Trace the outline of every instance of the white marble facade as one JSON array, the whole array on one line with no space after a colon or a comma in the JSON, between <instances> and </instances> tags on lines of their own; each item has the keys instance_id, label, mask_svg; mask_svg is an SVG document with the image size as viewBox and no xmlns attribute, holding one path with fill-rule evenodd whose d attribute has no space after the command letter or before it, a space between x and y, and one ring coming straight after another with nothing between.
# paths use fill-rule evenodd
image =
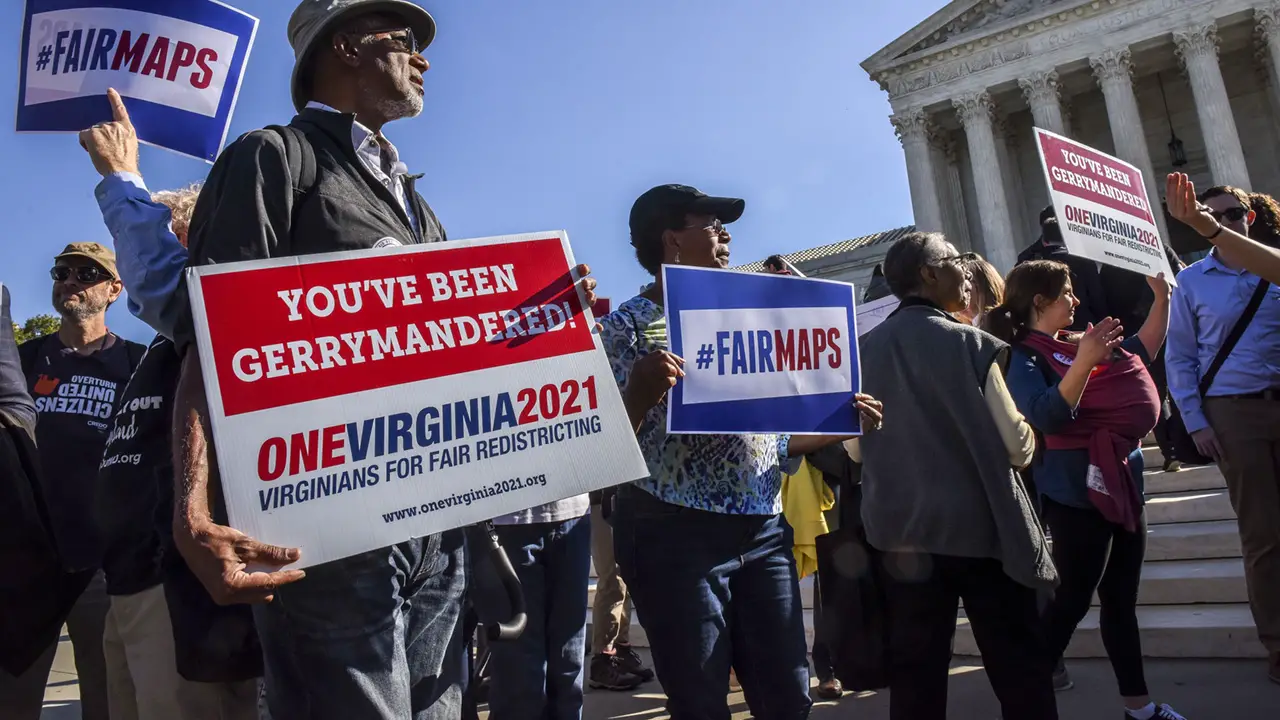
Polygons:
<instances>
[{"instance_id":1,"label":"white marble facade","mask_svg":"<svg viewBox=\"0 0 1280 720\"><path fill-rule=\"evenodd\" d=\"M888 93L893 113L891 121L904 147L916 226L944 232L960 247L975 249L1007 272L1019 252L1038 237L1038 216L1049 200L1032 135L1034 125L1061 133L1127 160L1142 170L1157 205L1163 195L1163 177L1174 168L1169 146L1172 132L1184 143L1187 164L1182 168L1202 187L1221 183L1280 195L1280 99L1274 79L1280 74L1280 0L955 0L864 62L862 67Z\"/></svg>"}]
</instances>

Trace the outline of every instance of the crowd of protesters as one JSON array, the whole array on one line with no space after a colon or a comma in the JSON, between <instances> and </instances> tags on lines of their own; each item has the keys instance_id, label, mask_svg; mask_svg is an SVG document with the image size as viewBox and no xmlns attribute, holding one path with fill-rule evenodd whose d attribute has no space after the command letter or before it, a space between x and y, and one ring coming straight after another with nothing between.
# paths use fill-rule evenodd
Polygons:
<instances>
[{"instance_id":1,"label":"crowd of protesters","mask_svg":"<svg viewBox=\"0 0 1280 720\"><path fill-rule=\"evenodd\" d=\"M668 434L666 402L685 362L669 351L660 267L728 268L732 225L747 203L680 185L656 186L635 200L629 220L631 248L654 282L601 320L600 338L650 475L641 481L495 518L496 535L523 591L529 622L518 638L488 644L484 674L475 660L474 558L463 530L447 531L299 571L299 549L268 546L228 526L183 274L187 266L445 241L447 235L382 129L422 112L424 56L437 30L431 15L407 0L303 0L291 18L293 121L246 134L227 147L202 186L152 194L139 171L136 137L122 98L109 92L116 120L87 129L80 138L102 180L95 194L115 247L73 242L52 260L52 302L62 321L57 334L15 346L5 288L0 333L1 555L11 576L0 588L0 706L9 718L37 720L63 624L74 648L83 717L134 720L274 718L455 718L472 715L483 683L494 720L582 717L584 686L625 691L658 678L674 719L727 719L730 678L735 677L755 718L805 718L810 712L811 665L805 630L796 530L784 513L784 484L807 462L833 493L817 510L831 539L817 538L816 634L812 655L820 698L839 699L844 689L889 688L894 720L946 717L948 666L961 601L1005 718L1057 718L1055 694L1072 686L1063 653L1097 593L1103 637L1126 716L1141 720L1183 718L1147 689L1136 607L1146 544L1141 440L1155 428L1168 471L1187 463L1219 462L1239 521L1250 602L1273 681L1280 682L1280 293L1280 209L1270 197L1224 186L1197 193L1186 176L1168 177L1168 211L1215 247L1189 268L1168 250L1178 286L1070 255L1051 208L1040 215L1042 234L1008 275L937 234L913 233L892 245L866 299L892 293L900 307L859 341L864 386L847 411L861 415L862 437ZM127 290L130 311L158 332L146 347L109 332L105 310ZM649 669L631 644L631 606L642 620L655 666ZM860 574L830 560L837 541L861 549ZM586 610L591 565L598 575L589 639ZM766 271L798 276L787 259L774 256ZM593 302L595 282L580 265L580 290Z\"/></svg>"}]
</instances>

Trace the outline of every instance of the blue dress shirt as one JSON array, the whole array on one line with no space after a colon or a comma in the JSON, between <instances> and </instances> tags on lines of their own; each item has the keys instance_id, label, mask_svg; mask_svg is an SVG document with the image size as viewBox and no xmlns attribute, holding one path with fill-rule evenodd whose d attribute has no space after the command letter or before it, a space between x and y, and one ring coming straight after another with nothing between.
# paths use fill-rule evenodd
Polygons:
<instances>
[{"instance_id":1,"label":"blue dress shirt","mask_svg":"<svg viewBox=\"0 0 1280 720\"><path fill-rule=\"evenodd\" d=\"M1209 427L1198 391L1199 383L1231 330L1243 313L1260 280L1257 276L1242 270L1234 270L1221 263L1216 251L1187 268L1177 275L1178 286L1172 296L1170 321L1166 349L1166 362L1169 391L1181 412L1188 432L1195 432ZM1253 320L1220 369L1207 393L1209 397L1252 393L1280 387L1280 289L1272 286Z\"/></svg>"},{"instance_id":2,"label":"blue dress shirt","mask_svg":"<svg viewBox=\"0 0 1280 720\"><path fill-rule=\"evenodd\" d=\"M175 293L183 279L183 272L187 264L188 253L171 229L171 211L164 205L154 202L142 178L134 173L113 173L102 180L94 190L104 221L114 240L118 271L128 294L127 303L131 313L166 337L172 339L177 318L184 309L175 299Z\"/></svg>"}]
</instances>

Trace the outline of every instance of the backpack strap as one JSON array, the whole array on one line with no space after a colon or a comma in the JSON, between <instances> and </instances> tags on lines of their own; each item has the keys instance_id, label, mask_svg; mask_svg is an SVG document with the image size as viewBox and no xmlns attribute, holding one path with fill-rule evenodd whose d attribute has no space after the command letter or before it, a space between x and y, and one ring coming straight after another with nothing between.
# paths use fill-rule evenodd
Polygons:
<instances>
[{"instance_id":1,"label":"backpack strap","mask_svg":"<svg viewBox=\"0 0 1280 720\"><path fill-rule=\"evenodd\" d=\"M295 197L293 202L290 227L291 232L296 223L297 216L305 200L315 188L317 177L317 164L314 148L302 130L291 125L269 125L266 129L280 135L284 143L286 159L289 166L291 182Z\"/></svg>"},{"instance_id":2,"label":"backpack strap","mask_svg":"<svg viewBox=\"0 0 1280 720\"><path fill-rule=\"evenodd\" d=\"M130 367L130 374L136 371L148 349L148 346L133 342L125 341Z\"/></svg>"},{"instance_id":3,"label":"backpack strap","mask_svg":"<svg viewBox=\"0 0 1280 720\"><path fill-rule=\"evenodd\" d=\"M1199 384L1198 389L1201 398L1206 397L1213 381L1229 355L1244 333L1259 309L1271 284L1265 279L1260 279L1258 284L1248 304L1225 340Z\"/></svg>"}]
</instances>

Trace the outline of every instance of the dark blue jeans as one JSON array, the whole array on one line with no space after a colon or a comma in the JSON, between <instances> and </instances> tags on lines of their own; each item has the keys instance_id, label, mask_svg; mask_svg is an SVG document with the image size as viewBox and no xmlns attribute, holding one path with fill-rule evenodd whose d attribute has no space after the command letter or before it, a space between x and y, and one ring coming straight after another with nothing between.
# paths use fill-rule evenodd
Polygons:
<instances>
[{"instance_id":1,"label":"dark blue jeans","mask_svg":"<svg viewBox=\"0 0 1280 720\"><path fill-rule=\"evenodd\" d=\"M519 640L491 643L489 709L492 720L577 720L582 717L586 614L590 557L590 516L559 522L496 526L498 537L521 582L529 621Z\"/></svg>"},{"instance_id":2,"label":"dark blue jeans","mask_svg":"<svg viewBox=\"0 0 1280 720\"><path fill-rule=\"evenodd\" d=\"M794 533L782 516L729 515L696 510L665 503L635 487L620 490L612 520L618 565L650 642L655 668L668 698L667 708L674 720L727 720L730 716L727 700L729 668L735 669L752 715L760 720L806 718L810 712L809 677L801 598L792 550Z\"/></svg>"},{"instance_id":3,"label":"dark blue jeans","mask_svg":"<svg viewBox=\"0 0 1280 720\"><path fill-rule=\"evenodd\" d=\"M310 568L302 581L279 588L272 603L255 606L254 616L264 653L267 700L272 720L442 720L459 718L465 669L465 639L462 632L463 606L466 589L466 555L463 531L452 530Z\"/></svg>"}]
</instances>

